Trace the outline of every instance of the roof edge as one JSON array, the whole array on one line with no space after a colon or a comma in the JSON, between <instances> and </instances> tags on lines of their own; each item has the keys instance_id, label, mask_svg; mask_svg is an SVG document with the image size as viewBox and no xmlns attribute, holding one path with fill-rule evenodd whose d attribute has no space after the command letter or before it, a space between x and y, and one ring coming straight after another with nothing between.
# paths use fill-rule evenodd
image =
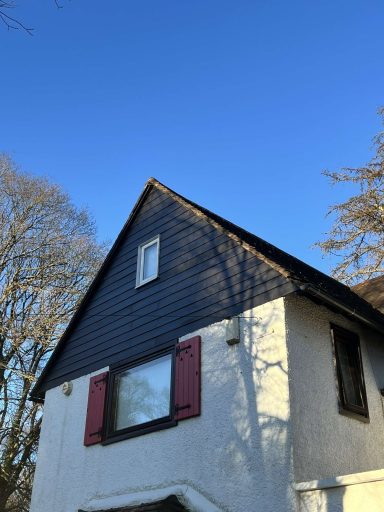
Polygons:
<instances>
[{"instance_id":1,"label":"roof edge","mask_svg":"<svg viewBox=\"0 0 384 512\"><path fill-rule=\"evenodd\" d=\"M296 283L301 292L316 297L324 302L335 307L380 332L384 334L384 315L347 286L266 241L173 191L151 176L147 181L143 191L136 202L128 218L84 296L58 343L52 353L50 358L30 394L31 400L42 401L43 393L39 389L44 378L54 363L67 338L104 271L120 245L122 240L151 189L156 188L227 236L239 245L278 272L284 277ZM360 312L356 311L353 306L358 298L356 305ZM328 291L324 283L332 285Z\"/></svg>"},{"instance_id":2,"label":"roof edge","mask_svg":"<svg viewBox=\"0 0 384 512\"><path fill-rule=\"evenodd\" d=\"M312 296L319 299L325 303L331 306L335 307L368 326L383 334L384 334L384 325L377 322L368 318L364 315L359 314L357 311L350 307L349 307L331 296L319 290L311 284L307 283L300 286L300 290L303 294Z\"/></svg>"},{"instance_id":3,"label":"roof edge","mask_svg":"<svg viewBox=\"0 0 384 512\"><path fill-rule=\"evenodd\" d=\"M71 331L77 319L81 313L89 297L93 291L102 275L119 246L125 234L145 199L149 193L152 187L157 181L153 178L149 178L146 183L144 188L116 239L100 267L84 295L79 304L56 346L52 352L46 364L30 393L30 399L35 402L44 402L43 394L39 390L39 388L46 375L52 366L64 344L67 337Z\"/></svg>"},{"instance_id":4,"label":"roof edge","mask_svg":"<svg viewBox=\"0 0 384 512\"><path fill-rule=\"evenodd\" d=\"M191 211L197 216L202 218L207 222L233 240L267 264L287 278L291 278L291 274L286 269L269 258L249 244L243 240L237 235L217 222L204 211L205 209L180 195L167 187L154 178L150 178L148 182L161 191L171 197L180 204Z\"/></svg>"},{"instance_id":5,"label":"roof edge","mask_svg":"<svg viewBox=\"0 0 384 512\"><path fill-rule=\"evenodd\" d=\"M268 242L182 196L167 187L155 179L150 177L150 182L157 188L165 193L222 232L288 279L295 282L299 286L308 286L313 291L312 295L316 292L318 297L322 295L325 303L325 297L329 297L328 304L332 299L334 308L338 303L338 309L345 312L380 332L384 332L384 314L363 298L352 289L343 283L324 273ZM321 285L324 280L332 286L334 292L338 291L346 294L345 301L340 297L333 298L332 290L322 289ZM347 304L353 297L361 303L356 305L361 311L360 313ZM252 245L253 240L261 246L260 250ZM249 243L241 237L250 238ZM300 267L298 272L294 267ZM316 286L317 280L321 286ZM235 231L240 231L239 235Z\"/></svg>"}]
</instances>

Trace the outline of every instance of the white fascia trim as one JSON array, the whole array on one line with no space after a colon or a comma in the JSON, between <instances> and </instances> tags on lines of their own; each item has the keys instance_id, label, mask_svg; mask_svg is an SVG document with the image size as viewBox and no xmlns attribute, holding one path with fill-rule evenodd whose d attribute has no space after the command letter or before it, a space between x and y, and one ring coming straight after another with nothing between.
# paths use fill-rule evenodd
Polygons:
<instances>
[{"instance_id":1,"label":"white fascia trim","mask_svg":"<svg viewBox=\"0 0 384 512\"><path fill-rule=\"evenodd\" d=\"M340 476L326 478L324 479L302 482L294 484L294 489L298 492L305 492L318 490L338 487L355 485L384 480L384 469L364 472Z\"/></svg>"},{"instance_id":2,"label":"white fascia trim","mask_svg":"<svg viewBox=\"0 0 384 512\"><path fill-rule=\"evenodd\" d=\"M177 485L159 488L127 494L92 499L84 506L79 508L88 512L132 506L154 502L164 499L171 495L176 495L183 504L189 509L195 512L223 512L223 509L219 508L188 484L179 484Z\"/></svg>"}]
</instances>

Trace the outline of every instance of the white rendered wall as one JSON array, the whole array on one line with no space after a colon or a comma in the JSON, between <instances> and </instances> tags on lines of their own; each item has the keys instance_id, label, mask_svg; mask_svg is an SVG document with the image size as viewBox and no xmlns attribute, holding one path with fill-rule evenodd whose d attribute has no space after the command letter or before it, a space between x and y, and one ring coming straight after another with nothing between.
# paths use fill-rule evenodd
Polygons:
<instances>
[{"instance_id":1,"label":"white rendered wall","mask_svg":"<svg viewBox=\"0 0 384 512\"><path fill-rule=\"evenodd\" d=\"M337 512L341 511L346 512L382 512L384 500L384 469L367 472L310 482L300 483L295 486L299 493L300 512Z\"/></svg>"},{"instance_id":2,"label":"white rendered wall","mask_svg":"<svg viewBox=\"0 0 384 512\"><path fill-rule=\"evenodd\" d=\"M289 369L290 401L293 435L295 480L299 482L380 469L384 469L384 423L382 398L379 392L384 374L384 341L383 337L358 323L354 322L315 304L310 300L292 295L285 299ZM370 421L366 423L339 414L336 390L336 379L334 369L330 331L330 321L359 334L360 338L364 373L367 393ZM306 508L306 510L322 511L322 508ZM336 507L324 510L348 510ZM340 490L332 494L340 496ZM314 497L322 495L314 493Z\"/></svg>"},{"instance_id":3,"label":"white rendered wall","mask_svg":"<svg viewBox=\"0 0 384 512\"><path fill-rule=\"evenodd\" d=\"M353 486L341 487L318 491L313 491L301 494L299 512L383 512L384 494L384 486L383 482L374 482L372 483L366 483Z\"/></svg>"},{"instance_id":4,"label":"white rendered wall","mask_svg":"<svg viewBox=\"0 0 384 512\"><path fill-rule=\"evenodd\" d=\"M79 509L90 511L138 503L146 499L154 501L170 490L176 491L195 511L257 512L296 511L295 493L292 489L293 477L292 448L289 418L289 399L283 298L245 312L241 321L242 335L240 345L228 346L225 341L225 322L218 323L194 333L202 335L202 416L180 422L176 427L108 445L83 446L83 439L89 380L89 375L73 381L72 396L65 397L59 387L47 392L44 415L32 501L31 512L75 512Z\"/></svg>"}]
</instances>

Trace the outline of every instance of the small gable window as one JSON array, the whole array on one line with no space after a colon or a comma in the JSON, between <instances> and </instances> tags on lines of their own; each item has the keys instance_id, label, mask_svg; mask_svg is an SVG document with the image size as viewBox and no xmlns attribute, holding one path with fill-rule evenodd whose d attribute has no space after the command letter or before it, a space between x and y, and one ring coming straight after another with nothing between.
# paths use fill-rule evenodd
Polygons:
<instances>
[{"instance_id":1,"label":"small gable window","mask_svg":"<svg viewBox=\"0 0 384 512\"><path fill-rule=\"evenodd\" d=\"M337 378L338 384L340 413L356 417L367 421L369 417L362 362L359 337L354 333L338 326L332 324L331 328L334 347Z\"/></svg>"},{"instance_id":2,"label":"small gable window","mask_svg":"<svg viewBox=\"0 0 384 512\"><path fill-rule=\"evenodd\" d=\"M145 242L138 247L138 253L136 283L136 287L138 287L149 282L158 277L159 263L160 235L159 235Z\"/></svg>"}]
</instances>

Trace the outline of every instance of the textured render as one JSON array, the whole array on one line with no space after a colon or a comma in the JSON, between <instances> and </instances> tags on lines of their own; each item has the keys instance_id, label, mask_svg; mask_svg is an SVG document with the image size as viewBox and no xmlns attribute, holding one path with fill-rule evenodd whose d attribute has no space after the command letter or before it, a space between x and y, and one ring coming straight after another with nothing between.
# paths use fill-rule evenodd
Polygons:
<instances>
[{"instance_id":1,"label":"textured render","mask_svg":"<svg viewBox=\"0 0 384 512\"><path fill-rule=\"evenodd\" d=\"M358 484L345 486L339 486L331 488L316 490L300 493L300 501L299 512L359 512L363 511L372 512L382 512L384 500L384 482L382 478L380 481L364 482Z\"/></svg>"},{"instance_id":2,"label":"textured render","mask_svg":"<svg viewBox=\"0 0 384 512\"><path fill-rule=\"evenodd\" d=\"M289 423L289 405L283 298L245 312L241 321L241 343L229 347L225 340L225 321L192 333L202 335L202 416L180 422L176 427L105 446L97 445L85 448L83 441L89 375L74 380L72 396L66 397L58 387L47 392L44 416L32 502L31 512L74 512L79 509L91 511L136 503L146 497L150 502L168 491L163 488L180 489L179 494L193 511L255 512L296 511L296 498L292 489L293 476L291 438Z\"/></svg>"},{"instance_id":3,"label":"textured render","mask_svg":"<svg viewBox=\"0 0 384 512\"><path fill-rule=\"evenodd\" d=\"M291 295L285 299L289 369L290 400L293 436L295 478L297 482L319 479L384 468L384 428L383 405L379 390L380 385L379 376L384 374L384 365L377 369L379 351L383 359L383 343L382 336L357 323L317 305L307 299ZM330 330L330 321L359 334L360 338L370 420L369 424L339 414ZM303 510L313 510L321 512L322 508L309 508ZM348 510L340 508L330 508L326 510ZM375 362L370 358L374 352Z\"/></svg>"}]
</instances>

